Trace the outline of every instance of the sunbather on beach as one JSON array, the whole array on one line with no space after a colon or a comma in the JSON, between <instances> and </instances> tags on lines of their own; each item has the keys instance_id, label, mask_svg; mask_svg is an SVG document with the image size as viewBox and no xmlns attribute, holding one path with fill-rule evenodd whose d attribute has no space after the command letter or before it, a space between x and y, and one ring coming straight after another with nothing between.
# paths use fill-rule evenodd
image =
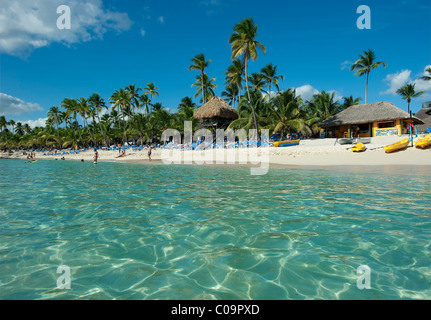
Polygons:
<instances>
[{"instance_id":1,"label":"sunbather on beach","mask_svg":"<svg viewBox=\"0 0 431 320\"><path fill-rule=\"evenodd\" d=\"M126 156L126 152L124 149L121 154L122 155L120 155L115 158L125 157Z\"/></svg>"}]
</instances>

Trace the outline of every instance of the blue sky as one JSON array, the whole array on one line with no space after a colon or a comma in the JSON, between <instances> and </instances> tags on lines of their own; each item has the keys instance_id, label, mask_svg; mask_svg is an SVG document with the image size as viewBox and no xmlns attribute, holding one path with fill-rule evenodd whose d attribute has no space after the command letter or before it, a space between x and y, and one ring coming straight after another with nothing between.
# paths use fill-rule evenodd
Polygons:
<instances>
[{"instance_id":1,"label":"blue sky","mask_svg":"<svg viewBox=\"0 0 431 320\"><path fill-rule=\"evenodd\" d=\"M5 114L7 119L35 124L43 124L48 108L59 105L64 98L88 97L96 91L107 101L114 91L133 83L142 88L149 82L154 82L161 95L153 100L175 112L181 98L195 95L194 83L197 72L189 71L190 59L201 52L212 61L208 69L209 77L216 77L216 94L220 96L224 88L224 73L231 62L231 53L228 40L235 24L247 17L253 17L258 27L258 41L266 46L266 55L260 52L257 60L250 63L249 72L258 72L265 65L272 62L286 79L280 83L280 89L295 88L305 99L319 91L335 91L337 96L365 97L365 77L356 77L348 68L366 49L373 48L378 59L387 62L387 67L371 71L368 102L389 101L407 111L407 103L395 94L395 90L409 81L416 81L416 88L429 91L412 102L412 111L418 111L423 101L431 99L431 83L416 80L431 63L431 0L391 1L304 1L272 0L265 1L247 0L112 0L108 1L94 0L0 0L3 10L0 15L0 115ZM71 30L60 30L55 26L59 15L56 11L59 5L68 5L71 9ZM360 15L356 11L359 5L368 5L371 10L371 30L359 30L355 24ZM200 105L200 97L193 100Z\"/></svg>"}]
</instances>

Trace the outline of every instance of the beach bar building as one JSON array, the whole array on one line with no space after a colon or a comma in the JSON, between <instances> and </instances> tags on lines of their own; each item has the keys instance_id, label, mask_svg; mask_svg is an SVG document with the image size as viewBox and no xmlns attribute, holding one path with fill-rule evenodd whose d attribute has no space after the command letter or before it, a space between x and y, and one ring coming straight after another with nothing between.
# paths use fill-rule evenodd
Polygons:
<instances>
[{"instance_id":1,"label":"beach bar building","mask_svg":"<svg viewBox=\"0 0 431 320\"><path fill-rule=\"evenodd\" d=\"M356 137L372 137L402 135L408 133L408 127L410 123L419 125L424 124L422 120L414 116L411 118L409 113L405 112L389 102L380 102L376 103L372 103L352 106L340 112L331 118L319 125L327 132L327 137L337 138Z\"/></svg>"},{"instance_id":2,"label":"beach bar building","mask_svg":"<svg viewBox=\"0 0 431 320\"><path fill-rule=\"evenodd\" d=\"M431 101L427 101L422 104L422 108L415 116L420 119L424 122L424 124L417 126L418 132L421 133L427 132L431 133Z\"/></svg>"},{"instance_id":3,"label":"beach bar building","mask_svg":"<svg viewBox=\"0 0 431 320\"><path fill-rule=\"evenodd\" d=\"M194 112L194 117L200 120L200 127L210 127L222 129L226 129L230 123L234 120L238 119L238 115L237 111L233 108L225 101L219 97L215 96L210 100Z\"/></svg>"}]
</instances>

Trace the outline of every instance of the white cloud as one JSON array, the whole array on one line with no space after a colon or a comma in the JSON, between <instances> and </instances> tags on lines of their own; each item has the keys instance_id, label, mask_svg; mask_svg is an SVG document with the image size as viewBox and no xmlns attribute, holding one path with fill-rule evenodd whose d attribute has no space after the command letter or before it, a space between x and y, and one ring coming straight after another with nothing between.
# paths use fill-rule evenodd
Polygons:
<instances>
[{"instance_id":1,"label":"white cloud","mask_svg":"<svg viewBox=\"0 0 431 320\"><path fill-rule=\"evenodd\" d=\"M418 97L421 100L427 100L431 99L431 81L419 80L417 79L414 81L415 85L415 90L418 91L426 91L428 92ZM425 71L426 69L431 68L431 65L429 65L425 67L423 72L418 77L418 78L422 76L431 76L431 74Z\"/></svg>"},{"instance_id":2,"label":"white cloud","mask_svg":"<svg viewBox=\"0 0 431 320\"><path fill-rule=\"evenodd\" d=\"M415 84L415 92L424 91L426 92L415 99L422 100L427 100L431 99L431 81L426 81L417 79L421 76L426 75L430 75L425 72L426 69L431 67L431 65L425 67L423 72L417 76L414 80L411 78L412 70L403 70L397 73L387 75L384 81L388 83L389 88L385 91L380 93L382 95L388 94L397 95L396 91L406 84L411 83Z\"/></svg>"},{"instance_id":3,"label":"white cloud","mask_svg":"<svg viewBox=\"0 0 431 320\"><path fill-rule=\"evenodd\" d=\"M312 100L313 96L320 93L321 91L308 84L300 87L294 88L292 89L296 90L296 95L301 97L304 102ZM338 101L343 99L343 96L336 90L329 90L325 92L329 94L335 93L334 94L334 101Z\"/></svg>"},{"instance_id":4,"label":"white cloud","mask_svg":"<svg viewBox=\"0 0 431 320\"><path fill-rule=\"evenodd\" d=\"M157 21L163 24L164 22L164 18L165 17L161 16L157 18Z\"/></svg>"},{"instance_id":5,"label":"white cloud","mask_svg":"<svg viewBox=\"0 0 431 320\"><path fill-rule=\"evenodd\" d=\"M29 124L29 125L33 130L36 127L45 127L46 125L46 121L49 119L47 118L40 118L36 120L20 121L23 125L25 124Z\"/></svg>"},{"instance_id":6,"label":"white cloud","mask_svg":"<svg viewBox=\"0 0 431 320\"><path fill-rule=\"evenodd\" d=\"M140 31L141 36L144 37L146 33L146 31L145 30L141 28Z\"/></svg>"},{"instance_id":7,"label":"white cloud","mask_svg":"<svg viewBox=\"0 0 431 320\"><path fill-rule=\"evenodd\" d=\"M326 92L330 94L334 93L335 94L334 96L334 100L337 101L342 100L343 98L343 96L335 90L330 90Z\"/></svg>"},{"instance_id":8,"label":"white cloud","mask_svg":"<svg viewBox=\"0 0 431 320\"><path fill-rule=\"evenodd\" d=\"M353 62L347 60L340 64L341 67L339 68L342 70L349 69L350 71L350 68L353 63Z\"/></svg>"},{"instance_id":9,"label":"white cloud","mask_svg":"<svg viewBox=\"0 0 431 320\"><path fill-rule=\"evenodd\" d=\"M215 14L217 10L215 9L221 6L221 0L202 0L199 4L200 6L204 6L206 9L206 14L209 15Z\"/></svg>"},{"instance_id":10,"label":"white cloud","mask_svg":"<svg viewBox=\"0 0 431 320\"><path fill-rule=\"evenodd\" d=\"M68 45L75 43L85 42L95 39L101 39L108 30L113 30L119 32L130 29L132 22L126 13L114 12L104 9L102 0L69 0L66 3L70 8L71 20L71 30L61 30L57 28L57 19L62 15L57 13L58 6L65 4L64 0L1 0L0 21L0 52L20 56L28 54L35 49L48 46L53 42L58 42Z\"/></svg>"},{"instance_id":11,"label":"white cloud","mask_svg":"<svg viewBox=\"0 0 431 320\"><path fill-rule=\"evenodd\" d=\"M2 93L0 93L0 115L19 115L36 111L42 111L43 109L38 104L26 102L18 98Z\"/></svg>"},{"instance_id":12,"label":"white cloud","mask_svg":"<svg viewBox=\"0 0 431 320\"><path fill-rule=\"evenodd\" d=\"M388 83L389 87L386 91L380 93L381 95L388 94L397 95L396 91L400 88L407 83L411 81L410 76L411 74L411 70L403 70L400 72L392 74L388 74L384 80L384 81Z\"/></svg>"},{"instance_id":13,"label":"white cloud","mask_svg":"<svg viewBox=\"0 0 431 320\"><path fill-rule=\"evenodd\" d=\"M299 97L300 95L304 102L312 99L314 95L319 93L319 91L310 85L308 84L297 88L295 88L297 97L298 95Z\"/></svg>"},{"instance_id":14,"label":"white cloud","mask_svg":"<svg viewBox=\"0 0 431 320\"><path fill-rule=\"evenodd\" d=\"M218 5L220 5L220 0L204 0L199 3L205 6Z\"/></svg>"}]
</instances>

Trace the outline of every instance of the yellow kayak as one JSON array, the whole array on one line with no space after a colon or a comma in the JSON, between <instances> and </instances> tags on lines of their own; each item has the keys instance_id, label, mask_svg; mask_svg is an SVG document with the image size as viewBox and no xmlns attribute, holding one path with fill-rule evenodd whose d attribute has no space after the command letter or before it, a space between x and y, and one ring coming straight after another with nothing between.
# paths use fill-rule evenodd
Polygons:
<instances>
[{"instance_id":1,"label":"yellow kayak","mask_svg":"<svg viewBox=\"0 0 431 320\"><path fill-rule=\"evenodd\" d=\"M431 146L431 136L427 136L422 138L421 138L415 143L416 148L421 148L423 149L428 147Z\"/></svg>"},{"instance_id":2,"label":"yellow kayak","mask_svg":"<svg viewBox=\"0 0 431 320\"><path fill-rule=\"evenodd\" d=\"M299 145L300 141L301 140L289 140L287 141L279 141L274 143L274 147L285 147L290 146Z\"/></svg>"},{"instance_id":3,"label":"yellow kayak","mask_svg":"<svg viewBox=\"0 0 431 320\"><path fill-rule=\"evenodd\" d=\"M393 144L389 145L385 147L384 148L385 152L388 153L394 152L399 150L404 149L408 146L409 142L409 140L410 139L406 138L402 140Z\"/></svg>"},{"instance_id":4,"label":"yellow kayak","mask_svg":"<svg viewBox=\"0 0 431 320\"><path fill-rule=\"evenodd\" d=\"M357 143L352 149L353 152L362 152L366 150L366 148L364 144L362 143Z\"/></svg>"}]
</instances>

